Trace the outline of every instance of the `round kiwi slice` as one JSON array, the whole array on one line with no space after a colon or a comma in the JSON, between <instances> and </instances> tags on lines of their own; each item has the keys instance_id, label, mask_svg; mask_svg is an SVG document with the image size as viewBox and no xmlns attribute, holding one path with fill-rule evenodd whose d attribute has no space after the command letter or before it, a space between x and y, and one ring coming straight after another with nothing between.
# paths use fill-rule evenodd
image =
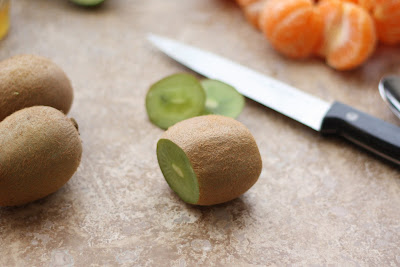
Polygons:
<instances>
[{"instance_id":1,"label":"round kiwi slice","mask_svg":"<svg viewBox=\"0 0 400 267\"><path fill-rule=\"evenodd\" d=\"M179 73L167 77L159 81L151 86L146 96L146 107L149 118L153 123L163 129L166 129L178 122L189 118L203 114L206 98L204 90L199 81L192 75L183 73Z\"/></svg>"},{"instance_id":2,"label":"round kiwi slice","mask_svg":"<svg viewBox=\"0 0 400 267\"><path fill-rule=\"evenodd\" d=\"M76 4L84 6L95 6L100 4L105 1L103 0L69 0Z\"/></svg>"},{"instance_id":3,"label":"round kiwi slice","mask_svg":"<svg viewBox=\"0 0 400 267\"><path fill-rule=\"evenodd\" d=\"M217 114L230 117L235 118L240 114L243 109L245 102L244 97L233 87L227 84L217 80L205 79L201 83L206 93L206 105L205 109L208 113Z\"/></svg>"},{"instance_id":4,"label":"round kiwi slice","mask_svg":"<svg viewBox=\"0 0 400 267\"><path fill-rule=\"evenodd\" d=\"M261 157L256 143L249 130L241 123L231 118L218 115L205 115L196 117L182 121L169 128L158 142L157 147L157 156L160 167L165 179L171 188L185 202L198 205L213 205L229 201L240 196L253 186L261 173L262 165Z\"/></svg>"}]
</instances>

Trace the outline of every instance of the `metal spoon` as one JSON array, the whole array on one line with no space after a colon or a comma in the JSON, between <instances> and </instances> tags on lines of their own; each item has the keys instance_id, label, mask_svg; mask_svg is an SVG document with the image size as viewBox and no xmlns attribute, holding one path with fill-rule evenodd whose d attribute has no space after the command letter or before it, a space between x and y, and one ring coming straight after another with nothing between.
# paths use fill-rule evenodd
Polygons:
<instances>
[{"instance_id":1,"label":"metal spoon","mask_svg":"<svg viewBox=\"0 0 400 267\"><path fill-rule=\"evenodd\" d=\"M379 91L381 96L395 115L399 118L400 118L400 76L390 75L391 76L386 76L381 79L379 83Z\"/></svg>"}]
</instances>

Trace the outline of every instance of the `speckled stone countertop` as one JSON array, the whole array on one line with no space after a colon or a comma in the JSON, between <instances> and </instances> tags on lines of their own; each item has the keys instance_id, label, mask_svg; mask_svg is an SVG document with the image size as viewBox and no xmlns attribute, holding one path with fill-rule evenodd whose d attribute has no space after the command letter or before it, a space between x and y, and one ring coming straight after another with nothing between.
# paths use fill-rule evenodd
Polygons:
<instances>
[{"instance_id":1,"label":"speckled stone countertop","mask_svg":"<svg viewBox=\"0 0 400 267\"><path fill-rule=\"evenodd\" d=\"M378 80L385 73L400 73L400 48L380 47L368 63L358 70L344 73L332 70L319 60L293 61L277 55L262 36L245 21L236 5L229 0L109 0L100 8L92 10L78 8L64 0L12 0L12 28L6 39L0 42L0 60L21 53L39 54L52 59L66 71L75 88L75 99L70 115L79 122L84 150L82 164L71 180L58 192L42 200L17 208L0 208L0 266L254 266L281 265L400 266L400 170L340 139L322 137L317 133L248 99L245 109L238 119L251 130L259 146L263 161L263 171L257 184L242 197L229 203L211 207L196 207L184 204L171 192L158 167L155 151L156 143L163 131L148 122L144 104L145 94L150 84L167 75L187 70L151 47L145 39L147 33L152 32L175 38L222 55L286 82L328 101L339 100L395 124L400 124L380 99L377 88Z\"/></svg>"}]
</instances>

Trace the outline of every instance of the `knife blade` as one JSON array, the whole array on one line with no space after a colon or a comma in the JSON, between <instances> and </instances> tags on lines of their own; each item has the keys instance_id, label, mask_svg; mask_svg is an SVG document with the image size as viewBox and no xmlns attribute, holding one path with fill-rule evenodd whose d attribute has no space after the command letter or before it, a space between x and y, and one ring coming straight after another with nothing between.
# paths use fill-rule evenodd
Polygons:
<instances>
[{"instance_id":1,"label":"knife blade","mask_svg":"<svg viewBox=\"0 0 400 267\"><path fill-rule=\"evenodd\" d=\"M396 164L400 165L400 127L391 124L337 101L330 103L308 94L275 79L259 73L232 61L207 51L167 38L152 34L148 34L148 39L152 44L167 55L183 65L206 77L224 82L234 87L243 95L303 124L323 134L332 134L341 136L361 147Z\"/></svg>"}]
</instances>

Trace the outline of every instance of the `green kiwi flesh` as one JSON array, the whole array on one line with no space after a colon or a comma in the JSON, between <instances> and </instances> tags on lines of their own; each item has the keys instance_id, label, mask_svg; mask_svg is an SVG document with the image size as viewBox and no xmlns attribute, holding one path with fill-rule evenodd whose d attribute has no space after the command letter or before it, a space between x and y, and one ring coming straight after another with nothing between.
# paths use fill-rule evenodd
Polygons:
<instances>
[{"instance_id":1,"label":"green kiwi flesh","mask_svg":"<svg viewBox=\"0 0 400 267\"><path fill-rule=\"evenodd\" d=\"M76 4L84 6L95 6L100 4L105 1L103 0L69 0Z\"/></svg>"},{"instance_id":2,"label":"green kiwi flesh","mask_svg":"<svg viewBox=\"0 0 400 267\"><path fill-rule=\"evenodd\" d=\"M183 73L179 73L167 77L159 81L151 86L146 96L146 107L149 118L151 122L163 129L166 129L178 122L189 118L203 114L206 98L205 92L200 83L193 75Z\"/></svg>"},{"instance_id":3,"label":"green kiwi flesh","mask_svg":"<svg viewBox=\"0 0 400 267\"><path fill-rule=\"evenodd\" d=\"M233 87L225 83L221 82L217 80L206 79L201 81L201 83L206 93L206 97L205 110L209 113L213 114L217 114L230 117L235 118L242 112L245 102L244 97Z\"/></svg>"},{"instance_id":4,"label":"green kiwi flesh","mask_svg":"<svg viewBox=\"0 0 400 267\"><path fill-rule=\"evenodd\" d=\"M56 191L70 179L77 169L80 163L82 152L81 140L77 128L76 122L68 118L60 111L51 107L38 106L23 109L16 112L9 116L0 123L0 206L16 206L25 204L42 198Z\"/></svg>"},{"instance_id":5,"label":"green kiwi flesh","mask_svg":"<svg viewBox=\"0 0 400 267\"><path fill-rule=\"evenodd\" d=\"M165 179L173 191L184 201L188 203L195 204L198 202L199 196L199 191L197 179L190 162L184 151L181 148L171 141L167 139L160 139L157 144L157 154L158 162Z\"/></svg>"}]
</instances>

